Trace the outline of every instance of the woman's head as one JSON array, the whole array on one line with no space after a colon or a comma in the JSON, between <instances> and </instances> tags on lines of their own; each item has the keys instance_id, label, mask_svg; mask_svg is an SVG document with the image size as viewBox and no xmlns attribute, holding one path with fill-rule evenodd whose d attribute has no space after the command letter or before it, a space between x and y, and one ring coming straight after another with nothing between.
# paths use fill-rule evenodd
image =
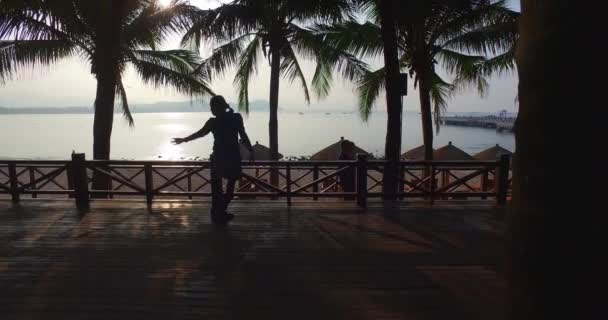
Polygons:
<instances>
[{"instance_id":1,"label":"woman's head","mask_svg":"<svg viewBox=\"0 0 608 320\"><path fill-rule=\"evenodd\" d=\"M230 107L222 95L217 95L212 97L210 101L210 105L211 111L214 116L220 116L226 113L227 112L233 112L232 108Z\"/></svg>"}]
</instances>

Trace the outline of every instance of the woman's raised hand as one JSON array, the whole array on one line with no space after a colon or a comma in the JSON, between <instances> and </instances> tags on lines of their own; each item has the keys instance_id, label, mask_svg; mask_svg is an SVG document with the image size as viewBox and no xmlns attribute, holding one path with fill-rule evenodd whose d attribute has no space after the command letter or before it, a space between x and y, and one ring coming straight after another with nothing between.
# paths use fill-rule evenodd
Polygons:
<instances>
[{"instance_id":1,"label":"woman's raised hand","mask_svg":"<svg viewBox=\"0 0 608 320\"><path fill-rule=\"evenodd\" d=\"M187 141L183 138L173 138L172 141L173 144L176 145L182 144L183 143Z\"/></svg>"}]
</instances>

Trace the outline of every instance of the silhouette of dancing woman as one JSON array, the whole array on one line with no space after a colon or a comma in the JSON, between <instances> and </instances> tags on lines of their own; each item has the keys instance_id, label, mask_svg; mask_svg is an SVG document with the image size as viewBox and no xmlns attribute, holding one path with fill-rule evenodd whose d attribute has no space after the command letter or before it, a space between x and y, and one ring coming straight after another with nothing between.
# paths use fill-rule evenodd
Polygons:
<instances>
[{"instance_id":1,"label":"silhouette of dancing woman","mask_svg":"<svg viewBox=\"0 0 608 320\"><path fill-rule=\"evenodd\" d=\"M211 217L213 222L220 224L226 223L231 220L234 216L226 212L227 207L234 196L235 184L241 173L241 159L239 147L239 135L245 145L253 155L252 147L249 139L245 131L242 116L234 111L226 102L224 98L220 95L212 97L210 102L211 112L215 117L210 118L200 130L189 136L184 138L174 138L173 143L177 145L185 142L189 142L196 139L204 137L210 133L214 136L213 152L211 156L211 172L212 200ZM223 192L222 179L227 179L226 195Z\"/></svg>"}]
</instances>

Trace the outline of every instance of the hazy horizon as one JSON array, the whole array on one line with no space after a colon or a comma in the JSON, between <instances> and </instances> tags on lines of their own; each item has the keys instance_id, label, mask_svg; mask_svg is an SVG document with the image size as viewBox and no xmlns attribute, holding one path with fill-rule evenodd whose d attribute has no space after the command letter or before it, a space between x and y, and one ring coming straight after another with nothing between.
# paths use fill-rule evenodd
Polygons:
<instances>
[{"instance_id":1,"label":"hazy horizon","mask_svg":"<svg viewBox=\"0 0 608 320\"><path fill-rule=\"evenodd\" d=\"M94 78L90 73L90 66L76 58L63 60L53 66L24 71L15 79L0 85L0 106L8 108L93 106L96 87ZM517 93L517 75L513 72L506 74L494 76L489 79L490 87L486 97L482 98L473 90L468 90L449 100L448 112L494 112L505 109L512 113L517 111L516 99ZM311 96L311 105L307 107L299 85L291 85L286 79L281 81L279 105L284 109L320 111L327 109L350 111L357 111L357 94L352 84L342 81L336 74L333 88L329 96L321 101ZM144 85L132 70L127 70L124 80L130 104L135 105L189 101L188 97L177 94L171 89L163 88L157 89ZM269 65L261 60L258 74L250 89L250 100L268 100L269 86ZM223 95L230 101L236 101L237 93L232 83L234 69L223 77L217 79L210 84L215 93ZM404 111L419 111L418 94L410 80L409 94L404 100ZM216 6L221 2L217 0L190 0L192 4L205 8ZM308 60L302 63L306 78L310 82L315 65ZM173 39L165 45L165 49L176 48L179 43L178 39ZM385 101L381 98L375 107L379 110L384 110ZM203 58L207 57L211 51L206 47L200 53ZM510 4L513 9L519 10L519 2L511 0ZM374 67L378 65L379 61L366 61ZM201 99L195 99L193 103L201 103Z\"/></svg>"}]
</instances>

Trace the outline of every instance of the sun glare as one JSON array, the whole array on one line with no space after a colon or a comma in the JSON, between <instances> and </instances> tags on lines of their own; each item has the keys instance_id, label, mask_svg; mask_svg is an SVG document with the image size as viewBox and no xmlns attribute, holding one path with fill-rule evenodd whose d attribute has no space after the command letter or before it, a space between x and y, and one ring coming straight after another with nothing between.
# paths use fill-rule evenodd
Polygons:
<instances>
[{"instance_id":1,"label":"sun glare","mask_svg":"<svg viewBox=\"0 0 608 320\"><path fill-rule=\"evenodd\" d=\"M172 0L157 0L160 6L164 7L168 7L171 4Z\"/></svg>"}]
</instances>

